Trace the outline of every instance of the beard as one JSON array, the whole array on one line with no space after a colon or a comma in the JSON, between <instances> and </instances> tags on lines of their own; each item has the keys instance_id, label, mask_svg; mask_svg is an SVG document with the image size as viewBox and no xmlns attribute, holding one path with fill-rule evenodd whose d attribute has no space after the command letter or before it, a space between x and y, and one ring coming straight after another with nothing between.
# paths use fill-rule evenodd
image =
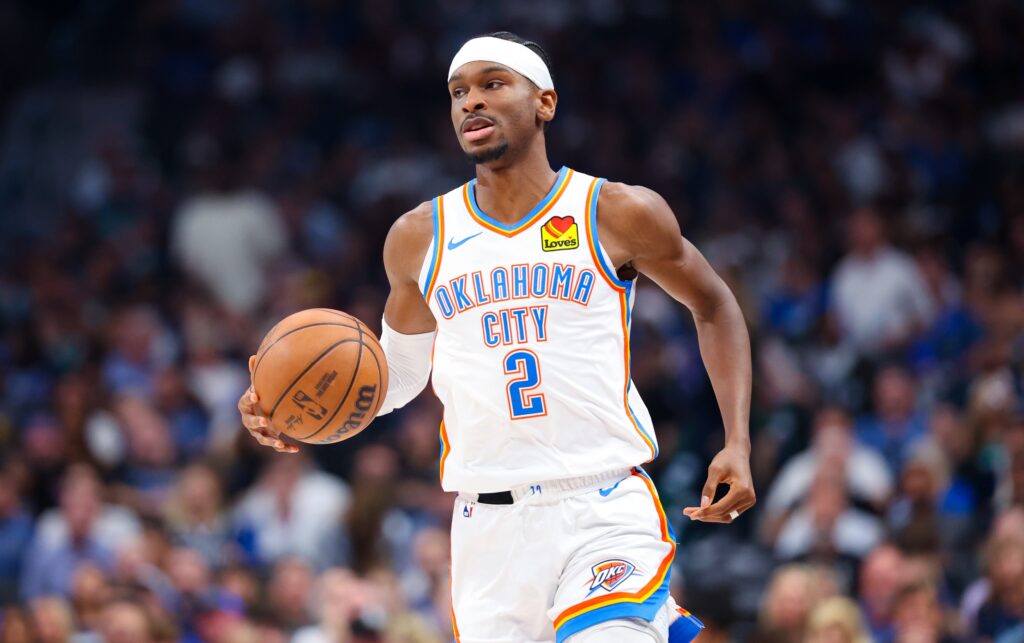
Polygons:
<instances>
[{"instance_id":1,"label":"beard","mask_svg":"<svg viewBox=\"0 0 1024 643\"><path fill-rule=\"evenodd\" d=\"M477 165L486 163L500 159L505 155L509 148L508 141L501 141L494 147L477 152L467 152L467 154L472 160Z\"/></svg>"}]
</instances>

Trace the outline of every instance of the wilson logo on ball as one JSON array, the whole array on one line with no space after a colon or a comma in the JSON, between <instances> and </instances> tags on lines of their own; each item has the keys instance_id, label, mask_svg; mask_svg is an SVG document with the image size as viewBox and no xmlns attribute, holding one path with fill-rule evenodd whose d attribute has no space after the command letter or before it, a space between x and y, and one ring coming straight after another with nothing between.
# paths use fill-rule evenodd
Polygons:
<instances>
[{"instance_id":1,"label":"wilson logo on ball","mask_svg":"<svg viewBox=\"0 0 1024 643\"><path fill-rule=\"evenodd\" d=\"M373 407L376 396L377 389L377 385L365 385L360 388L358 392L358 396L354 404L357 409L350 413L344 423L333 433L320 440L321 443L328 443L336 441L339 437L362 427L366 419L367 414Z\"/></svg>"},{"instance_id":2,"label":"wilson logo on ball","mask_svg":"<svg viewBox=\"0 0 1024 643\"><path fill-rule=\"evenodd\" d=\"M350 430L359 429L366 417L366 413L372 408L377 389L376 385L368 385L360 388L357 399L355 403L356 410L350 413L348 418L343 425L343 429Z\"/></svg>"},{"instance_id":3,"label":"wilson logo on ball","mask_svg":"<svg viewBox=\"0 0 1024 643\"><path fill-rule=\"evenodd\" d=\"M293 396L292 401L311 417L316 420L322 420L327 414L327 408L312 399L309 395L299 389Z\"/></svg>"}]
</instances>

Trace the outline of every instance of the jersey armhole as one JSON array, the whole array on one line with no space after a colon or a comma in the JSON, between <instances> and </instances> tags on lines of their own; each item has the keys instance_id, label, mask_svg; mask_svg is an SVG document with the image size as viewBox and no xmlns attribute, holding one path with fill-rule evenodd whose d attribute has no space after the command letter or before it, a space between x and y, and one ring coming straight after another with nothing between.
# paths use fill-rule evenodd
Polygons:
<instances>
[{"instance_id":1,"label":"jersey armhole","mask_svg":"<svg viewBox=\"0 0 1024 643\"><path fill-rule=\"evenodd\" d=\"M598 230L597 215L599 195L601 188L607 180L603 178L595 178L592 182L588 192L587 203L587 230L591 253L600 271L607 282L614 288L618 290L628 289L632 286L632 282L620 280L612 266L611 259L600 243Z\"/></svg>"},{"instance_id":2,"label":"jersey armhole","mask_svg":"<svg viewBox=\"0 0 1024 643\"><path fill-rule=\"evenodd\" d=\"M432 202L433 238L429 251L425 256L420 273L419 286L425 300L428 300L439 270L443 248L441 241L443 237L443 197L436 197Z\"/></svg>"}]
</instances>

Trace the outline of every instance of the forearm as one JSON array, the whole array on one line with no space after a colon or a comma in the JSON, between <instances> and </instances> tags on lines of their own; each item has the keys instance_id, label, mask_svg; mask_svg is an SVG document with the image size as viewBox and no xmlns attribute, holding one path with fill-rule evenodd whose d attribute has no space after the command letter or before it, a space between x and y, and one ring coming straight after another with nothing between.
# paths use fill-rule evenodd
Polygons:
<instances>
[{"instance_id":1,"label":"forearm","mask_svg":"<svg viewBox=\"0 0 1024 643\"><path fill-rule=\"evenodd\" d=\"M740 308L734 297L723 284L726 291L712 309L704 315L695 314L695 320L701 354L720 408L724 424L726 444L750 449L749 426L752 370L749 334Z\"/></svg>"},{"instance_id":2,"label":"forearm","mask_svg":"<svg viewBox=\"0 0 1024 643\"><path fill-rule=\"evenodd\" d=\"M383 415L405 405L422 392L428 382L431 368L431 353L435 332L415 334L401 334L390 328L387 322L383 320L381 342L387 360L389 376L387 393L378 415Z\"/></svg>"}]
</instances>

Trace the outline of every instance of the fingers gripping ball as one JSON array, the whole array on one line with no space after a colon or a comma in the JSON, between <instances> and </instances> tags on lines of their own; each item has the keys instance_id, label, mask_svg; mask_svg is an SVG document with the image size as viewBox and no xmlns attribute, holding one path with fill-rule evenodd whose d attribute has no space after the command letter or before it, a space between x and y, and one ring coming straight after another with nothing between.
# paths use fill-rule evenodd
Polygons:
<instances>
[{"instance_id":1,"label":"fingers gripping ball","mask_svg":"<svg viewBox=\"0 0 1024 643\"><path fill-rule=\"evenodd\" d=\"M316 444L329 444L350 438L367 427L381 407L388 385L388 370L383 350L374 334L358 319L343 312L329 309L309 309L288 316L271 329L262 342L256 356L252 374L253 386L259 398L259 408L270 418L273 429L299 441Z\"/></svg>"}]
</instances>

